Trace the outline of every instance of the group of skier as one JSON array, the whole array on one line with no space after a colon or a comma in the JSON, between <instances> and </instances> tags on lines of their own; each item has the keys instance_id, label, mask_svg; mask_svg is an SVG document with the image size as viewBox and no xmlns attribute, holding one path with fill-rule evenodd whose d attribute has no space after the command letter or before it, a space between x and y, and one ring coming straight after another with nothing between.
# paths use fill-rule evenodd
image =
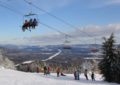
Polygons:
<instances>
[{"instance_id":1,"label":"group of skier","mask_svg":"<svg viewBox=\"0 0 120 85\"><path fill-rule=\"evenodd\" d=\"M74 74L75 80L80 80L80 74L81 74L80 70L75 70ZM88 79L89 81L88 76L88 70L86 69L85 68L84 75L87 81ZM95 80L95 75L93 70L91 73L91 78L94 82Z\"/></svg>"},{"instance_id":2,"label":"group of skier","mask_svg":"<svg viewBox=\"0 0 120 85\"><path fill-rule=\"evenodd\" d=\"M49 66L47 67L48 66L44 66L43 70L44 68L44 75L50 74L50 70L51 70Z\"/></svg>"},{"instance_id":3,"label":"group of skier","mask_svg":"<svg viewBox=\"0 0 120 85\"><path fill-rule=\"evenodd\" d=\"M61 67L57 67L56 71L57 75L58 78L61 74L61 76L67 76L64 74L63 73L60 68ZM43 70L44 68L44 75L50 74L51 68L48 66L49 67L45 66L44 66Z\"/></svg>"},{"instance_id":4,"label":"group of skier","mask_svg":"<svg viewBox=\"0 0 120 85\"><path fill-rule=\"evenodd\" d=\"M81 72L80 70L75 70L74 72L74 76L75 80L80 80L80 76ZM56 71L57 77L62 76L67 76L64 74L63 73L60 68L61 67L57 67ZM44 75L46 75L50 74L51 69L48 65L48 67L46 66L44 66L43 70L44 68ZM88 70L86 68L84 71L84 75L87 81L88 79L89 81L88 76ZM93 70L91 73L91 77L92 81L95 81L95 75Z\"/></svg>"}]
</instances>

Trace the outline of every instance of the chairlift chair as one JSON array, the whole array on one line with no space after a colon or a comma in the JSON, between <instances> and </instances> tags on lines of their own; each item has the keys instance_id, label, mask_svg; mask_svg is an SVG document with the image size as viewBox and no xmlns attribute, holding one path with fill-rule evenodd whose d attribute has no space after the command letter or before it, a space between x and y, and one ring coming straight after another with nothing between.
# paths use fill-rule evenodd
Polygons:
<instances>
[{"instance_id":1,"label":"chairlift chair","mask_svg":"<svg viewBox=\"0 0 120 85\"><path fill-rule=\"evenodd\" d=\"M31 29L35 29L36 27L37 25L38 27L38 19L37 14L35 14L31 12L28 14L24 15L23 20L23 24L22 29L23 31L28 30L32 31L31 30ZM27 24L26 25L26 23L27 23Z\"/></svg>"},{"instance_id":2,"label":"chairlift chair","mask_svg":"<svg viewBox=\"0 0 120 85\"><path fill-rule=\"evenodd\" d=\"M71 42L67 40L65 40L63 47L63 49L69 49L67 50L71 49L71 47L69 43Z\"/></svg>"},{"instance_id":3,"label":"chairlift chair","mask_svg":"<svg viewBox=\"0 0 120 85\"><path fill-rule=\"evenodd\" d=\"M99 51L97 48L92 48L91 51L93 53L95 53Z\"/></svg>"}]
</instances>

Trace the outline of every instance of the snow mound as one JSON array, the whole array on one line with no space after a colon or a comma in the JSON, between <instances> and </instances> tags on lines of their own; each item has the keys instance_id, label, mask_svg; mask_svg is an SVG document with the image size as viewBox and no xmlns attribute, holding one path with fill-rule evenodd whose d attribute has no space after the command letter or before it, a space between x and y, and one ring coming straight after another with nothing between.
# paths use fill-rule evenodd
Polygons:
<instances>
[{"instance_id":1,"label":"snow mound","mask_svg":"<svg viewBox=\"0 0 120 85\"><path fill-rule=\"evenodd\" d=\"M2 66L0 66L0 69L6 69Z\"/></svg>"},{"instance_id":2,"label":"snow mound","mask_svg":"<svg viewBox=\"0 0 120 85\"><path fill-rule=\"evenodd\" d=\"M7 69L0 69L0 85L117 85L119 84L111 83L104 82L101 80L101 76L100 75L96 75L96 79L98 80L94 81L88 80L88 81L85 79L83 73L80 77L82 78L79 80L74 80L73 74L67 74L67 76L61 77L63 76L59 77L58 76L57 78L55 73L51 73L53 74L46 76L42 74L44 73L28 73L16 71Z\"/></svg>"}]
</instances>

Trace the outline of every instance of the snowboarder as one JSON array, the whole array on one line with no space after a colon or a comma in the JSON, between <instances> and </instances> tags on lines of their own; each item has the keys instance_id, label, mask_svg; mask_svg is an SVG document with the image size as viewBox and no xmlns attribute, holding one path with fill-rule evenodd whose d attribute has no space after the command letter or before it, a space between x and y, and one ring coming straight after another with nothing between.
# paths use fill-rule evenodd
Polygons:
<instances>
[{"instance_id":1,"label":"snowboarder","mask_svg":"<svg viewBox=\"0 0 120 85\"><path fill-rule=\"evenodd\" d=\"M86 78L86 80L88 80L88 76L87 75L88 71L89 70L85 69L84 75Z\"/></svg>"},{"instance_id":2,"label":"snowboarder","mask_svg":"<svg viewBox=\"0 0 120 85\"><path fill-rule=\"evenodd\" d=\"M95 76L93 70L91 76L92 81L95 81Z\"/></svg>"},{"instance_id":3,"label":"snowboarder","mask_svg":"<svg viewBox=\"0 0 120 85\"><path fill-rule=\"evenodd\" d=\"M58 78L60 74L60 69L59 66L56 70L57 76Z\"/></svg>"},{"instance_id":4,"label":"snowboarder","mask_svg":"<svg viewBox=\"0 0 120 85\"><path fill-rule=\"evenodd\" d=\"M47 75L47 68L48 67L44 66L44 75Z\"/></svg>"}]
</instances>

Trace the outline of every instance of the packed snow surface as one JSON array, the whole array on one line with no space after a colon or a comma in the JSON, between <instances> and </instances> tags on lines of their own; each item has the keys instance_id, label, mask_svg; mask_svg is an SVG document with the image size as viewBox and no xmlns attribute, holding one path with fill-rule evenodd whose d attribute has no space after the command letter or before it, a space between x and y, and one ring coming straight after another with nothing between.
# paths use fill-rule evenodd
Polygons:
<instances>
[{"instance_id":1,"label":"packed snow surface","mask_svg":"<svg viewBox=\"0 0 120 85\"><path fill-rule=\"evenodd\" d=\"M28 73L16 71L7 69L0 69L0 85L117 85L119 84L111 83L103 82L101 77L100 75L96 75L96 81L86 80L83 74L81 74L80 78L81 76L80 80L74 80L74 78L73 74L67 74L67 76L64 76L56 77L56 74L54 73L50 74L52 75L48 75L46 76L42 74L44 73Z\"/></svg>"}]
</instances>

